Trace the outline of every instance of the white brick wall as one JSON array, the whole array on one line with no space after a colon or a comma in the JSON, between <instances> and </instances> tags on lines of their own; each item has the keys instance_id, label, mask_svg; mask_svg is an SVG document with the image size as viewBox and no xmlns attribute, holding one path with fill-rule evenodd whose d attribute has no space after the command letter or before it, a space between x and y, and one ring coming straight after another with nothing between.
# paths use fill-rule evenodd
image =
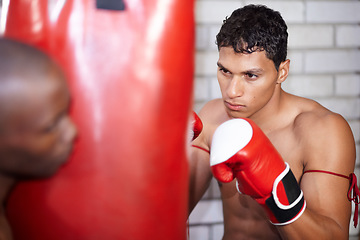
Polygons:
<instances>
[{"instance_id":1,"label":"white brick wall","mask_svg":"<svg viewBox=\"0 0 360 240\"><path fill-rule=\"evenodd\" d=\"M336 46L339 47L355 47L355 48L359 46L360 38L360 29L359 25L340 25L336 27Z\"/></svg>"},{"instance_id":2,"label":"white brick wall","mask_svg":"<svg viewBox=\"0 0 360 240\"><path fill-rule=\"evenodd\" d=\"M195 98L194 108L197 112L209 99L221 97L216 77L216 62L218 57L215 42L215 37L225 16L230 15L233 10L250 3L257 3L264 4L280 12L289 26L289 50L288 57L291 61L290 76L283 85L284 89L292 93L317 100L326 107L343 115L348 121L353 131L357 146L357 167L356 172L359 179L360 175L360 76L360 0L300 0L278 1L214 0L196 0L196 7L195 11L197 27L196 35ZM216 182L214 180L209 189L190 217L190 240L220 240L223 234L222 213L220 195ZM350 225L350 239L358 239L359 227L355 229Z\"/></svg>"},{"instance_id":3,"label":"white brick wall","mask_svg":"<svg viewBox=\"0 0 360 240\"><path fill-rule=\"evenodd\" d=\"M342 1L306 1L306 19L308 23L322 23L337 24L342 23L357 24L360 20L360 15L358 14L360 11L360 1L348 1L344 0Z\"/></svg>"},{"instance_id":4,"label":"white brick wall","mask_svg":"<svg viewBox=\"0 0 360 240\"><path fill-rule=\"evenodd\" d=\"M306 48L310 49L323 48L329 48L334 46L334 27L327 25L290 25L288 30L289 38L289 48ZM303 37L306 36L306 38Z\"/></svg>"},{"instance_id":5,"label":"white brick wall","mask_svg":"<svg viewBox=\"0 0 360 240\"><path fill-rule=\"evenodd\" d=\"M360 70L360 51L355 49L336 49L332 48L327 50L304 50L305 58L304 62L305 73L342 73L355 72Z\"/></svg>"}]
</instances>

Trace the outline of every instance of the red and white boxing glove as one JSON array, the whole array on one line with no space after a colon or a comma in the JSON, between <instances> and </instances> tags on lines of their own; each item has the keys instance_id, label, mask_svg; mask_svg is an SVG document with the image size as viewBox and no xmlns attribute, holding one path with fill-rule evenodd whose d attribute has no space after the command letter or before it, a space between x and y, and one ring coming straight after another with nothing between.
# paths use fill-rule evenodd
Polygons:
<instances>
[{"instance_id":1,"label":"red and white boxing glove","mask_svg":"<svg viewBox=\"0 0 360 240\"><path fill-rule=\"evenodd\" d=\"M192 128L190 133L190 137L191 141L195 140L200 134L203 128L203 125L201 120L195 112L193 110L192 115L191 124Z\"/></svg>"},{"instance_id":2,"label":"red and white boxing glove","mask_svg":"<svg viewBox=\"0 0 360 240\"><path fill-rule=\"evenodd\" d=\"M242 193L250 196L265 208L271 222L276 225L283 225L291 223L300 217L305 210L306 204L303 194L288 164L284 162L282 158L270 141L258 126L251 119L232 119L220 125L215 132L213 136L211 148L210 163L214 177L221 182L229 182L236 178L238 190Z\"/></svg>"}]
</instances>

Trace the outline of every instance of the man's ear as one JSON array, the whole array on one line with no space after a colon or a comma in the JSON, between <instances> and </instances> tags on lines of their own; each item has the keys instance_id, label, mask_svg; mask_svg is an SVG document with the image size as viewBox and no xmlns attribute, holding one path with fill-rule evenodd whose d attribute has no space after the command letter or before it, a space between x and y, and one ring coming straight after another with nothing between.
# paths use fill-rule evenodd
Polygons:
<instances>
[{"instance_id":1,"label":"man's ear","mask_svg":"<svg viewBox=\"0 0 360 240\"><path fill-rule=\"evenodd\" d=\"M289 73L290 61L288 58L287 60L286 60L282 62L281 63L279 67L278 73L278 77L277 82L279 84L285 81Z\"/></svg>"}]
</instances>

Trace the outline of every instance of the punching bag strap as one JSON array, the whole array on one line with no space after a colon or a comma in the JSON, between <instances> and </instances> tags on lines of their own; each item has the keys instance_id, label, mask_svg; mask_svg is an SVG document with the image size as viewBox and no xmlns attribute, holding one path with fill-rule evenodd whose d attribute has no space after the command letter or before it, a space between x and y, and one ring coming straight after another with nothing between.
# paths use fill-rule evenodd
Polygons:
<instances>
[{"instance_id":1,"label":"punching bag strap","mask_svg":"<svg viewBox=\"0 0 360 240\"><path fill-rule=\"evenodd\" d=\"M96 6L98 9L115 10L120 11L125 10L125 4L123 0L96 0Z\"/></svg>"}]
</instances>

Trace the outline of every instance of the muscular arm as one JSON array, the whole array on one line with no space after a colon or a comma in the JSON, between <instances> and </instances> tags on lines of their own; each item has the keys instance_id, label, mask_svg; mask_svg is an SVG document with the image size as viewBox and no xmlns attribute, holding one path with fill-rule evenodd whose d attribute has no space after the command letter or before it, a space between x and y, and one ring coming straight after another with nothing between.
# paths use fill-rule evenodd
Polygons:
<instances>
[{"instance_id":1,"label":"muscular arm","mask_svg":"<svg viewBox=\"0 0 360 240\"><path fill-rule=\"evenodd\" d=\"M193 147L192 146L189 165L190 167L190 183L189 190L190 188L189 197L189 215L195 207L197 203L198 203L209 186L210 182L212 178L212 174L209 166L209 153L203 150Z\"/></svg>"},{"instance_id":2,"label":"muscular arm","mask_svg":"<svg viewBox=\"0 0 360 240\"><path fill-rule=\"evenodd\" d=\"M223 105L221 100L217 99L218 100L213 100L207 103L199 113L199 116L203 123L203 129L201 133L198 138L193 141L192 144L199 147L204 149L200 149L195 147L191 147L189 162L190 171L189 202L189 215L196 205L200 200L206 191L210 184L211 180L213 176L211 170L209 161L210 157L209 151L207 152L210 148L211 140L213 133L218 125L225 120L218 116L224 115Z\"/></svg>"},{"instance_id":3,"label":"muscular arm","mask_svg":"<svg viewBox=\"0 0 360 240\"><path fill-rule=\"evenodd\" d=\"M351 204L347 198L347 194L349 187L349 180L339 177L322 173L307 173L302 176L300 186L304 193L307 204L307 208L301 217L296 221L288 225L278 227L281 234L284 239L348 239L349 221L351 213ZM296 129L300 134L300 139L303 149L305 170L325 170L342 174L347 176L354 170L355 158L355 148L354 139L350 129L345 120L338 115L331 114L319 120L305 116L304 119L299 119L301 125Z\"/></svg>"}]
</instances>

